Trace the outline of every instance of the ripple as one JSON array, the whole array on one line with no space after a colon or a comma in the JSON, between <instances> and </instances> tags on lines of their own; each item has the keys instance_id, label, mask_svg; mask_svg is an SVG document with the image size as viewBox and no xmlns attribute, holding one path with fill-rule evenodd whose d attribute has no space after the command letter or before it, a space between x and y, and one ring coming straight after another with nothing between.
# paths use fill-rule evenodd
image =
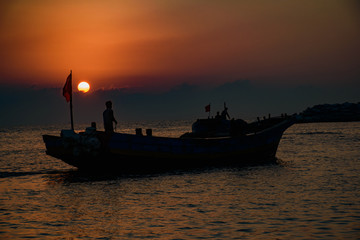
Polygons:
<instances>
[{"instance_id":1,"label":"ripple","mask_svg":"<svg viewBox=\"0 0 360 240\"><path fill-rule=\"evenodd\" d=\"M0 238L9 239L41 238L70 239L134 239L139 238L180 239L356 239L359 235L360 208L359 181L358 173L360 169L359 153L354 144L359 138L360 132L359 122L350 124L306 124L296 125L286 131L287 135L280 144L278 154L278 164L245 168L215 169L158 174L139 175L135 174L122 175L92 174L77 171L58 161L44 156L39 149L42 143L40 139L35 150L25 144L5 147L8 154L2 155L0 162ZM41 130L32 129L25 141L30 142L41 135ZM26 132L25 127L20 133L12 136L11 144L16 144ZM1 144L8 142L2 139Z\"/></svg>"}]
</instances>

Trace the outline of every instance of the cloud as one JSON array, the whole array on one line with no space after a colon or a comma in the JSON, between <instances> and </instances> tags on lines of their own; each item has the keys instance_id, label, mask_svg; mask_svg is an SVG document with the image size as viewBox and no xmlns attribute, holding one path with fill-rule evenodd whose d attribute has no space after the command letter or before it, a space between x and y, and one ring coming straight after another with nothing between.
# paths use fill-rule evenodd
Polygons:
<instances>
[{"instance_id":1,"label":"cloud","mask_svg":"<svg viewBox=\"0 0 360 240\"><path fill-rule=\"evenodd\" d=\"M107 100L112 100L116 118L121 122L130 121L165 120L194 120L198 118L205 118L209 115L203 110L207 104L211 103L212 113L214 115L223 109L223 102L227 103L231 117L249 120L255 120L257 116L278 115L285 113L291 114L300 112L310 106L327 103L359 102L360 84L347 87L317 87L309 85L300 86L268 85L257 85L247 80L240 80L210 87L183 83L165 92L134 91L130 89L97 90L87 94L79 93L74 93L74 118L75 124L97 122L100 128L102 124L102 114ZM0 94L0 107L4 113L0 119L0 126L23 125L64 124L70 124L69 107L61 93L61 89L55 88L50 89L1 87Z\"/></svg>"}]
</instances>

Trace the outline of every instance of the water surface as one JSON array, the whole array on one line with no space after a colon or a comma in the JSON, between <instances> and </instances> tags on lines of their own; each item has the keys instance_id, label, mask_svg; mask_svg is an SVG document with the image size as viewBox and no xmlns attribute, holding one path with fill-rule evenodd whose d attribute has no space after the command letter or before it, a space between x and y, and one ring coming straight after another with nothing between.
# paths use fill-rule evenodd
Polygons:
<instances>
[{"instance_id":1,"label":"water surface","mask_svg":"<svg viewBox=\"0 0 360 240\"><path fill-rule=\"evenodd\" d=\"M41 134L57 134L63 126L33 127L17 127L0 130L0 239L9 239L40 238L45 239L139 239L147 238L170 239L359 239L360 233L360 122L353 123L319 123L294 125L286 131L281 141L277 155L279 159L278 164L241 168L206 169L193 171L165 173L141 176L137 175L114 175L100 174L96 176L81 172L70 166L44 154L45 148L41 138ZM153 128L153 135L176 137L185 131L189 131L189 122L160 122L149 123L123 124L121 131L133 132L134 127Z\"/></svg>"}]
</instances>

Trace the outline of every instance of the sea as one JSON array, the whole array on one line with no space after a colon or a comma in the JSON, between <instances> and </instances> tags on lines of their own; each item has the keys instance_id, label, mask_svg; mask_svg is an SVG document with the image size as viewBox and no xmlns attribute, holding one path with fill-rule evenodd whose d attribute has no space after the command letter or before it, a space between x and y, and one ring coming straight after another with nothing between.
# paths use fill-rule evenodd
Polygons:
<instances>
[{"instance_id":1,"label":"sea","mask_svg":"<svg viewBox=\"0 0 360 240\"><path fill-rule=\"evenodd\" d=\"M277 162L258 166L215 168L152 173L141 175L120 175L104 173L86 173L45 154L45 148L42 138L43 134L59 135L61 129L70 127L61 125L0 128L0 239L360 239L360 122L341 122L339 123L316 123L296 124L287 129L282 138L277 153ZM153 135L176 137L190 130L191 121L162 121L160 122L145 122L119 123L116 131L134 133L136 128L153 128ZM75 126L78 131L85 129L86 125Z\"/></svg>"}]
</instances>

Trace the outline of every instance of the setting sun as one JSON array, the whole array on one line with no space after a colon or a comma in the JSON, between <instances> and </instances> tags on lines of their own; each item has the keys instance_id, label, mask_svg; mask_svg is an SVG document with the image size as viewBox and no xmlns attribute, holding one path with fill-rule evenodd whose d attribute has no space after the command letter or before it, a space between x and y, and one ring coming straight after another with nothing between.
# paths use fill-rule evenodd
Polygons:
<instances>
[{"instance_id":1,"label":"setting sun","mask_svg":"<svg viewBox=\"0 0 360 240\"><path fill-rule=\"evenodd\" d=\"M90 89L90 85L86 82L80 82L78 85L78 90L85 93L89 91Z\"/></svg>"}]
</instances>

